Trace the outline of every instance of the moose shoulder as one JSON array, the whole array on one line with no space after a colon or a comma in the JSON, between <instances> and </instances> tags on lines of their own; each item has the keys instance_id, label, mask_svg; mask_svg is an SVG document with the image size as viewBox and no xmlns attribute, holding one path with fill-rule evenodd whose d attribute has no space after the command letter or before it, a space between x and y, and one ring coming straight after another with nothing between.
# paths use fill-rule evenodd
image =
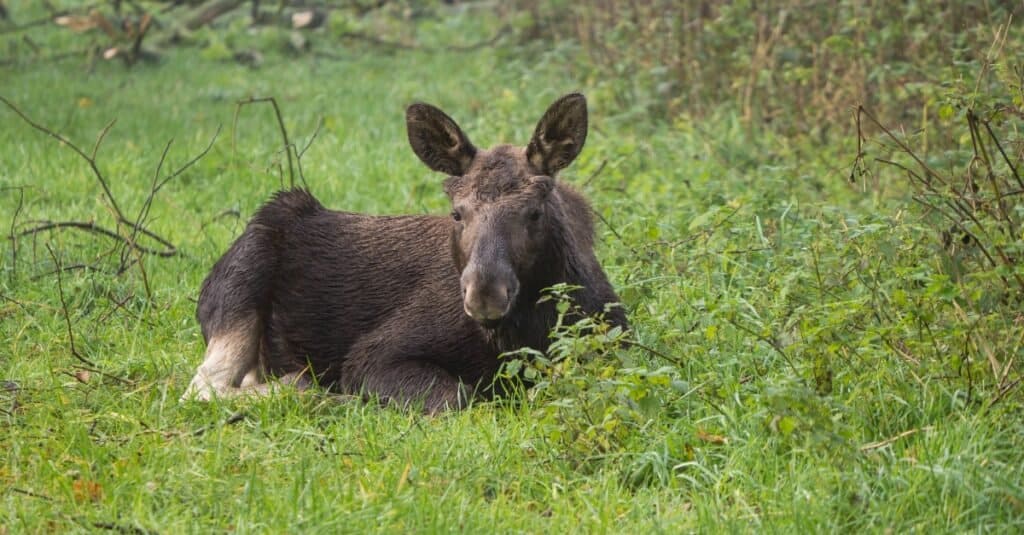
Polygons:
<instances>
[{"instance_id":1,"label":"moose shoulder","mask_svg":"<svg viewBox=\"0 0 1024 535\"><path fill-rule=\"evenodd\" d=\"M269 378L305 386L313 379L340 392L369 394L403 404L420 402L429 412L458 407L493 381L501 352L527 346L544 352L548 346L548 333L557 318L552 303L536 303L542 289L562 282L582 287L573 296L586 313L599 313L618 299L593 253L594 232L589 206L583 196L554 177L580 153L587 135L587 103L581 94L569 94L554 102L542 117L527 147L500 145L488 150L477 149L453 120L434 106L414 103L406 112L409 141L415 153L430 169L450 175L443 184L452 206L451 216L373 216L327 210L306 190L281 191L255 214L246 229L214 267L202 285L197 314L207 346L205 356L183 398L206 399L248 392L266 392ZM616 306L606 314L607 321L626 328L625 314Z\"/></svg>"}]
</instances>

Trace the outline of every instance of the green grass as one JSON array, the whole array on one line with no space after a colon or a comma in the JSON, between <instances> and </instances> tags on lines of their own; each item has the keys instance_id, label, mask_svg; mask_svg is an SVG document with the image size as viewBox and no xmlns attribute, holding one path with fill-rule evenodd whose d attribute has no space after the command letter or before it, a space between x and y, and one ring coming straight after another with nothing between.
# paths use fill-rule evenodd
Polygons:
<instances>
[{"instance_id":1,"label":"green grass","mask_svg":"<svg viewBox=\"0 0 1024 535\"><path fill-rule=\"evenodd\" d=\"M107 122L117 119L99 151L98 163L123 211L133 217L143 205L164 145L173 138L164 173L199 153L222 128L209 154L158 194L146 224L180 249L173 258L143 257L150 297L138 267L117 276L109 240L69 230L19 238L17 265L6 247L0 284L0 380L17 382L18 389L1 393L0 533L90 531L109 526L162 532L417 532L944 531L1018 531L1024 524L1024 435L1019 390L992 406L985 362L974 362L971 383L956 365L951 307L939 308L941 264L927 245L931 230L906 211L899 191L872 196L846 184L848 147L749 134L728 110L704 125L649 123L594 91L591 98L592 130L583 154L562 178L581 186L610 225L599 226L599 255L630 312L637 339L678 361L672 365L641 350L610 349L597 341L578 352L581 360L520 404L487 403L437 418L307 393L203 404L177 402L204 350L193 308L200 282L255 209L287 178L277 125L267 104L244 107L233 129L237 99L275 96L293 141L302 148L323 125L301 160L308 185L328 207L377 213L445 213L440 180L415 159L404 138L403 105L417 99L437 104L455 117L478 145L525 141L547 104L562 93L596 85L567 71L556 56L500 49L457 55L349 50L337 61L272 57L260 70L200 59L186 50L130 72L106 63L87 75L73 62L1 70L0 94L88 151ZM0 115L0 221L11 222L24 192L17 228L29 228L33 220L92 220L112 229L111 211L83 160L2 109ZM65 265L88 263L101 271L70 270L62 274L77 350L110 377L77 373L47 243ZM978 319L975 327L1002 341L997 359L1023 358L1012 318L998 311ZM923 338L921 321L942 332ZM884 343L900 339L902 353ZM878 309L895 316L872 320Z\"/></svg>"}]
</instances>

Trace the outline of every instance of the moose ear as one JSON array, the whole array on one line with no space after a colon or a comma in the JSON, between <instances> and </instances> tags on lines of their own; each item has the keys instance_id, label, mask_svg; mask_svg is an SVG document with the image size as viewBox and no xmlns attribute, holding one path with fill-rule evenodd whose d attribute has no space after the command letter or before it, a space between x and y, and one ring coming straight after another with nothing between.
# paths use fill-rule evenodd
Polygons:
<instances>
[{"instance_id":1,"label":"moose ear","mask_svg":"<svg viewBox=\"0 0 1024 535\"><path fill-rule=\"evenodd\" d=\"M586 140L588 125L586 98L581 93L571 93L560 98L549 107L539 122L532 138L527 147L526 154L528 161L536 168L547 175L552 176L570 164L580 152Z\"/></svg>"},{"instance_id":2,"label":"moose ear","mask_svg":"<svg viewBox=\"0 0 1024 535\"><path fill-rule=\"evenodd\" d=\"M415 103L407 108L406 115L408 139L413 150L424 164L433 170L456 176L465 174L469 167L477 150L458 126L455 121L439 109L429 104Z\"/></svg>"}]
</instances>

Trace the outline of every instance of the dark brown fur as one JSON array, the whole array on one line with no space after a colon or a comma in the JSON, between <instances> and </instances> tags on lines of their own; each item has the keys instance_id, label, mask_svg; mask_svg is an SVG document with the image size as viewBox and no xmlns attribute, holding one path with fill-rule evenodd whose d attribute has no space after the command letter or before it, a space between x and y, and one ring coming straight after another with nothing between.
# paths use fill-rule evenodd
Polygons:
<instances>
[{"instance_id":1,"label":"dark brown fur","mask_svg":"<svg viewBox=\"0 0 1024 535\"><path fill-rule=\"evenodd\" d=\"M422 402L429 412L462 405L469 396L490 384L499 366L498 353L527 346L544 352L556 316L552 303L536 304L542 289L561 282L583 286L574 296L587 313L603 313L606 304L619 301L593 253L593 226L589 207L582 195L553 177L577 155L586 137L586 109L582 94L560 98L545 114L528 148L501 146L478 151L450 118L434 107L417 103L407 110L410 144L430 168L449 174L444 187L452 201L453 216L373 216L327 210L306 190L282 191L258 211L242 234L213 268L200 293L198 316L206 342L235 331L248 318L256 317L259 377L309 372L321 383L342 392L372 394L401 403ZM609 313L608 321L626 327L625 315L619 307ZM242 373L234 373L230 388L240 387Z\"/></svg>"}]
</instances>

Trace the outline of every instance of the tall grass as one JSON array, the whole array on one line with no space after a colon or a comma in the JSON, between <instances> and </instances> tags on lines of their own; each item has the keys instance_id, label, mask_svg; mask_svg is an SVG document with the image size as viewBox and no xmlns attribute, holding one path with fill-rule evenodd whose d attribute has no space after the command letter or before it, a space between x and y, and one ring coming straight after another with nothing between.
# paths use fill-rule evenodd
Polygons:
<instances>
[{"instance_id":1,"label":"tall grass","mask_svg":"<svg viewBox=\"0 0 1024 535\"><path fill-rule=\"evenodd\" d=\"M169 51L162 64L132 68L99 62L90 74L76 61L6 67L0 93L31 117L88 150L111 119L115 119L95 159L122 211L134 215L144 206L167 140L166 171L183 165L223 129L207 155L156 194L145 225L178 247L174 257L142 256L123 273L112 240L72 230L36 232L6 243L0 275L0 484L0 531L303 532L1013 531L1024 523L1024 435L1021 431L1019 264L1020 91L1010 45L1017 34L1011 25L1005 46L969 79L950 78L949 93L923 108L896 83L875 80L858 131L855 94L788 91L774 72L755 79L748 110L741 86L712 85L748 71L722 64L723 79L709 75L687 100L662 102L662 118L652 120L644 94L657 95L658 85L629 70L613 75L575 53L602 54L585 36L453 53L346 48L335 59L270 55L258 70L184 49ZM598 253L631 315L632 333L558 328L551 353L524 363L537 386L517 397L434 418L340 399L318 392L199 404L177 402L204 350L193 310L200 281L259 205L289 177L279 126L269 106L245 106L235 119L238 100L275 96L292 143L306 149L300 162L310 187L329 207L375 213L447 212L438 177L423 169L406 145L401 109L415 99L449 109L478 144L524 141L549 100L576 88L591 96L592 130L580 159L561 177L585 190L600 217ZM42 220L76 220L118 228L110 203L83 159L4 109L0 111L0 225L15 235ZM703 21L684 43L758 43L740 10L711 3L684 19ZM785 27L764 64L777 66L779 47L835 28L817 3L806 14L786 2L787 20L825 21ZM450 26L485 35L503 21L458 10L445 24L433 19L416 28L423 40ZM605 11L537 4L538 13L573 13L581 28L604 21ZM927 20L977 22L977 8L946 5ZM856 12L881 25L887 7L843 2L840 13ZM830 120L839 126L814 136L790 135L800 125ZM660 43L616 47L626 65ZM513 19L523 29L572 20L542 16ZM900 102L913 111L919 130L901 129ZM866 25L863 39L884 39L885 28ZM929 47L978 36L942 34ZM762 112L782 127L751 127ZM833 97L847 112L808 103ZM778 11L764 10L765 28L773 29ZM922 55L913 65L943 67Z\"/></svg>"}]
</instances>

